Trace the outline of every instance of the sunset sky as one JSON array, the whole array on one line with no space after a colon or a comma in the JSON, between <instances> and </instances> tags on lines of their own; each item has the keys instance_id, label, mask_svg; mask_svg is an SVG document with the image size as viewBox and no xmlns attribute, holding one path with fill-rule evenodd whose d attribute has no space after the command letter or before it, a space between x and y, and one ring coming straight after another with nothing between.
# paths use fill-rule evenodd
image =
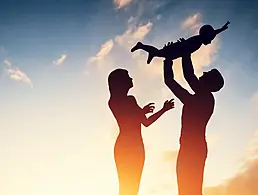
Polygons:
<instances>
[{"instance_id":1,"label":"sunset sky","mask_svg":"<svg viewBox=\"0 0 258 195\"><path fill-rule=\"evenodd\" d=\"M225 87L219 92L214 94L216 99L215 111L207 127L207 140L209 149L204 178L204 195L256 195L258 190L258 90L258 2L242 0L213 1L167 0L36 0L0 0L0 63L1 67L0 88L1 92L0 101L0 195L7 195L111 195L118 194L118 183L113 155L113 149L118 131L117 124L108 107L109 93L107 83L107 75L114 69L119 67L127 69L134 82L134 86L130 93L136 97L138 104L142 106L155 101L156 110L161 108L164 101L175 97L163 83L162 70L162 59L155 58L150 65L146 65L147 55L144 51L130 52L131 47L139 41L161 48L167 41L175 41L181 37L187 38L196 34L202 24L210 24L217 29L230 20L229 29L221 34L208 46L203 46L193 56L194 67L198 76L204 71L217 67L225 78ZM175 109L168 112L160 119L148 128L142 127L142 132L146 153L146 160L139 195L162 195L177 194L175 163L179 147L180 123L182 104L175 98ZM174 61L175 77L184 87L189 88L182 77L181 59Z\"/></svg>"}]
</instances>

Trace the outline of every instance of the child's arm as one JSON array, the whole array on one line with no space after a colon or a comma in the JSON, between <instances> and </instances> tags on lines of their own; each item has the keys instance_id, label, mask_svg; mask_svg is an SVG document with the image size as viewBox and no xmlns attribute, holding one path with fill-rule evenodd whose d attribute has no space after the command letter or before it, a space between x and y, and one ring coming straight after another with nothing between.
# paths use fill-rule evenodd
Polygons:
<instances>
[{"instance_id":1,"label":"child's arm","mask_svg":"<svg viewBox=\"0 0 258 195\"><path fill-rule=\"evenodd\" d=\"M167 86L182 103L185 104L190 99L192 95L186 90L178 83L174 80L174 75L172 67L173 61L168 59L165 59L164 62L164 81Z\"/></svg>"},{"instance_id":2,"label":"child's arm","mask_svg":"<svg viewBox=\"0 0 258 195\"><path fill-rule=\"evenodd\" d=\"M219 29L217 29L215 30L216 34L216 35L226 30L227 28L228 30L228 24L231 24L229 23L231 22L227 21L228 22Z\"/></svg>"}]
</instances>

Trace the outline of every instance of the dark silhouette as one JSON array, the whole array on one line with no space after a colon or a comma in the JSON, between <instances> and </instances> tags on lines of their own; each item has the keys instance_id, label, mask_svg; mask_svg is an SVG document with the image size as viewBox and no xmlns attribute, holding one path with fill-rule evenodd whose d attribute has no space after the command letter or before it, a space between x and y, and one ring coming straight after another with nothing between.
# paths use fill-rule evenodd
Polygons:
<instances>
[{"instance_id":1,"label":"dark silhouette","mask_svg":"<svg viewBox=\"0 0 258 195\"><path fill-rule=\"evenodd\" d=\"M180 148L177 160L177 169L176 167L177 175L178 189L179 195L201 195L202 191L203 175L205 163L207 155L206 130L206 126L213 113L215 100L212 93L220 90L224 85L224 80L218 69L212 69L211 71L205 72L203 74L199 79L195 76L190 54L189 53L185 53L182 58L183 73L186 80L195 93L191 94L177 83L174 79L172 66L173 62L171 58L166 58L164 61L164 80L166 85L183 104L183 108L181 120L181 125ZM184 38L178 41L184 43ZM168 43L165 47L169 47Z\"/></svg>"},{"instance_id":2,"label":"dark silhouette","mask_svg":"<svg viewBox=\"0 0 258 195\"><path fill-rule=\"evenodd\" d=\"M129 77L127 70L121 69L116 69L109 74L108 81L110 93L110 98L108 103L111 110L113 114L117 121L120 131L115 144L114 151L115 161L118 175L119 183L119 195L137 195L138 193L141 177L144 164L145 156L144 146L141 133L141 124L147 127L157 120L162 114L171 109L174 108L174 104L173 99L165 101L163 108L148 118L146 118L145 114L153 112L154 107L153 103L146 105L143 109L139 107L134 96L128 95L129 89L133 87L132 78Z\"/></svg>"},{"instance_id":3,"label":"dark silhouette","mask_svg":"<svg viewBox=\"0 0 258 195\"><path fill-rule=\"evenodd\" d=\"M169 58L173 60L183 56L182 55L186 52L188 53L192 53L194 52L200 48L202 44L206 45L210 44L212 40L216 37L216 35L227 29L230 22L228 21L222 28L214 30L212 26L210 25L205 25L201 27L199 31L199 35L196 35L187 39L183 44L179 41L173 43L168 47L163 47L162 49L158 49L153 46L143 44L143 43L139 42L131 49L131 53L139 49L141 49L147 52L148 52L148 56L147 63L149 64L155 56Z\"/></svg>"}]
</instances>

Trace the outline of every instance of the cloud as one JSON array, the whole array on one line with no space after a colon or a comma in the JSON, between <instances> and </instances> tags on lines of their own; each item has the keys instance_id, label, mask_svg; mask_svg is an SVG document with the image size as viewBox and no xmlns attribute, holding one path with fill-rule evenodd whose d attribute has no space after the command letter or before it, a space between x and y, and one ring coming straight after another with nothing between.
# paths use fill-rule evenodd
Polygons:
<instances>
[{"instance_id":1,"label":"cloud","mask_svg":"<svg viewBox=\"0 0 258 195\"><path fill-rule=\"evenodd\" d=\"M18 68L10 68L8 69L7 70L7 74L9 75L10 79L17 80L15 81L19 81L29 84L32 88L33 86L31 79L26 75L27 74L23 72Z\"/></svg>"},{"instance_id":2,"label":"cloud","mask_svg":"<svg viewBox=\"0 0 258 195\"><path fill-rule=\"evenodd\" d=\"M248 150L247 151L249 155L240 169L237 174L227 180L223 183L217 186L207 187L204 189L205 195L233 195L231 194L238 195L256 195L258 191L258 184L257 186L258 178L258 131L254 132L253 136L248 146Z\"/></svg>"},{"instance_id":3,"label":"cloud","mask_svg":"<svg viewBox=\"0 0 258 195\"><path fill-rule=\"evenodd\" d=\"M160 20L162 17L161 13L160 15L159 13L156 17L156 20Z\"/></svg>"},{"instance_id":4,"label":"cloud","mask_svg":"<svg viewBox=\"0 0 258 195\"><path fill-rule=\"evenodd\" d=\"M115 39L116 43L117 43L121 46L123 46L128 49L131 49L132 46L139 41L142 41L145 37L150 31L152 28L153 24L151 22L147 22L149 23L143 25L139 25L131 24L133 22L131 22L128 27L124 34L116 36ZM131 18L128 20L132 20Z\"/></svg>"},{"instance_id":5,"label":"cloud","mask_svg":"<svg viewBox=\"0 0 258 195\"><path fill-rule=\"evenodd\" d=\"M197 33L198 32L200 27L203 25L201 21L202 19L202 15L200 13L196 13L196 14L190 16L183 21L182 20L181 27L181 28L185 30L188 29L189 29L195 33Z\"/></svg>"},{"instance_id":6,"label":"cloud","mask_svg":"<svg viewBox=\"0 0 258 195\"><path fill-rule=\"evenodd\" d=\"M125 7L132 3L134 0L113 0L114 3L117 8L120 9Z\"/></svg>"},{"instance_id":7,"label":"cloud","mask_svg":"<svg viewBox=\"0 0 258 195\"><path fill-rule=\"evenodd\" d=\"M67 56L66 54L62 54L60 58L55 61L53 61L54 64L60 66L62 65L65 60L66 60Z\"/></svg>"},{"instance_id":8,"label":"cloud","mask_svg":"<svg viewBox=\"0 0 258 195\"><path fill-rule=\"evenodd\" d=\"M9 67L13 66L12 65L8 60L4 60L4 64Z\"/></svg>"},{"instance_id":9,"label":"cloud","mask_svg":"<svg viewBox=\"0 0 258 195\"><path fill-rule=\"evenodd\" d=\"M258 158L258 131L255 131L253 134L252 138L248 145L247 151L249 159L256 158Z\"/></svg>"},{"instance_id":10,"label":"cloud","mask_svg":"<svg viewBox=\"0 0 258 195\"><path fill-rule=\"evenodd\" d=\"M90 58L89 62L96 62L101 60L110 53L110 52L114 46L114 42L111 38L111 40L106 41L106 43L104 43L101 47L100 51L98 52L96 56Z\"/></svg>"},{"instance_id":11,"label":"cloud","mask_svg":"<svg viewBox=\"0 0 258 195\"><path fill-rule=\"evenodd\" d=\"M224 183L218 186L208 187L204 189L205 195L233 195L231 194L238 195L257 195L258 189L257 180L258 182L258 158L257 158L250 161L245 164L245 168L232 178L228 180Z\"/></svg>"},{"instance_id":12,"label":"cloud","mask_svg":"<svg viewBox=\"0 0 258 195\"><path fill-rule=\"evenodd\" d=\"M130 17L128 21L127 28L123 34L114 36L114 38L107 41L102 45L98 53L94 56L89 58L87 62L87 71L89 76L89 72L88 68L89 69L97 66L88 66L89 65L93 65L91 64L97 65L98 70L100 70L105 73L110 72L112 68L117 67L121 64L125 66L132 64L137 64L133 58L132 60L132 54L130 51L131 47L137 42L142 40L146 37L145 36L150 32L152 25L151 21L145 24L137 24L135 18L131 17Z\"/></svg>"},{"instance_id":13,"label":"cloud","mask_svg":"<svg viewBox=\"0 0 258 195\"><path fill-rule=\"evenodd\" d=\"M4 63L7 67L7 69L5 70L10 79L17 81L18 81L28 84L33 88L33 85L31 80L27 75L26 73L22 71L17 67L13 67L12 63L10 61L6 60L4 60Z\"/></svg>"}]
</instances>

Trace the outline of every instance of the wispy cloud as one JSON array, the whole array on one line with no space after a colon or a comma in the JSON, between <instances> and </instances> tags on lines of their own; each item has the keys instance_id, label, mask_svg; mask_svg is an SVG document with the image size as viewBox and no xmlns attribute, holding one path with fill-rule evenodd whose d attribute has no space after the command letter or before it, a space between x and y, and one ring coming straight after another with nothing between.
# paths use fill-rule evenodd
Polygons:
<instances>
[{"instance_id":1,"label":"wispy cloud","mask_svg":"<svg viewBox=\"0 0 258 195\"><path fill-rule=\"evenodd\" d=\"M249 159L256 158L258 158L258 131L255 131L253 134L252 138L249 143L248 151L248 155Z\"/></svg>"},{"instance_id":2,"label":"wispy cloud","mask_svg":"<svg viewBox=\"0 0 258 195\"><path fill-rule=\"evenodd\" d=\"M117 43L121 46L123 46L128 49L132 49L131 48L136 42L141 41L145 38L145 37L150 31L153 25L151 22L146 23L148 24L141 25L129 24L128 29L121 35L116 36L115 39L116 43Z\"/></svg>"},{"instance_id":3,"label":"wispy cloud","mask_svg":"<svg viewBox=\"0 0 258 195\"><path fill-rule=\"evenodd\" d=\"M105 43L102 45L100 50L97 54L96 56L90 58L89 62L96 62L101 60L106 56L109 54L112 49L114 45L114 41L112 40L113 39L109 40Z\"/></svg>"},{"instance_id":4,"label":"wispy cloud","mask_svg":"<svg viewBox=\"0 0 258 195\"><path fill-rule=\"evenodd\" d=\"M135 18L131 17L130 17L128 21L128 26L126 30L123 34L115 36L114 38L107 41L101 46L100 50L96 55L96 56L90 58L89 62L94 62L102 60L104 57L108 55L113 48L118 46L123 47L128 50L129 49L137 42L140 41L142 41L145 37L150 31L153 25L151 22L149 22L145 24L141 24L139 25L135 24Z\"/></svg>"},{"instance_id":5,"label":"wispy cloud","mask_svg":"<svg viewBox=\"0 0 258 195\"><path fill-rule=\"evenodd\" d=\"M160 14L156 16L156 20L160 20L162 17L162 15Z\"/></svg>"},{"instance_id":6,"label":"wispy cloud","mask_svg":"<svg viewBox=\"0 0 258 195\"><path fill-rule=\"evenodd\" d=\"M196 14L190 16L183 21L182 20L181 27L181 28L185 30L185 29L189 29L195 33L197 33L202 24L202 15L200 13L196 13Z\"/></svg>"},{"instance_id":7,"label":"wispy cloud","mask_svg":"<svg viewBox=\"0 0 258 195\"><path fill-rule=\"evenodd\" d=\"M113 0L113 1L115 5L118 9L123 8L127 6L133 2L135 0Z\"/></svg>"},{"instance_id":8,"label":"wispy cloud","mask_svg":"<svg viewBox=\"0 0 258 195\"><path fill-rule=\"evenodd\" d=\"M6 59L5 61L4 59L4 64L9 67L13 66L12 65L11 62L10 62Z\"/></svg>"},{"instance_id":9,"label":"wispy cloud","mask_svg":"<svg viewBox=\"0 0 258 195\"><path fill-rule=\"evenodd\" d=\"M62 54L60 58L52 62L56 65L61 66L64 62L66 60L67 56L66 54Z\"/></svg>"},{"instance_id":10,"label":"wispy cloud","mask_svg":"<svg viewBox=\"0 0 258 195\"><path fill-rule=\"evenodd\" d=\"M10 78L14 80L23 82L30 85L32 88L33 86L31 79L25 74L27 73L25 73L18 68L10 68L6 70L8 75L9 75Z\"/></svg>"},{"instance_id":11,"label":"wispy cloud","mask_svg":"<svg viewBox=\"0 0 258 195\"><path fill-rule=\"evenodd\" d=\"M110 71L111 67L118 66L115 64L121 64L122 62L125 66L135 62L132 62L132 55L130 52L131 47L137 42L143 40L145 37L150 31L152 27L152 23L149 22L145 24L136 24L135 20L132 16L128 21L128 25L127 28L123 34L114 36L114 38L106 41L101 47L98 53L94 56L90 58L89 59L87 64L96 64L98 68L99 69L107 71ZM89 72L88 69L87 72Z\"/></svg>"},{"instance_id":12,"label":"wispy cloud","mask_svg":"<svg viewBox=\"0 0 258 195\"><path fill-rule=\"evenodd\" d=\"M256 195L258 191L258 187L257 183L258 179L258 131L256 131L253 135L252 139L251 139L247 149L248 157L243 164L238 173L223 183L217 186L207 187L204 189L205 195L233 195L231 194L238 195Z\"/></svg>"},{"instance_id":13,"label":"wispy cloud","mask_svg":"<svg viewBox=\"0 0 258 195\"><path fill-rule=\"evenodd\" d=\"M17 81L18 81L28 84L32 87L33 87L33 84L31 80L27 75L26 73L22 71L17 67L13 67L12 63L8 60L7 59L3 62L7 67L6 72L10 79Z\"/></svg>"},{"instance_id":14,"label":"wispy cloud","mask_svg":"<svg viewBox=\"0 0 258 195\"><path fill-rule=\"evenodd\" d=\"M218 186L211 187L205 188L204 193L205 191L205 195L233 195L231 194L238 195L257 195L258 189L257 180L258 182L258 158L256 158L246 163L244 168L236 175L232 178L228 180L224 183Z\"/></svg>"}]
</instances>

